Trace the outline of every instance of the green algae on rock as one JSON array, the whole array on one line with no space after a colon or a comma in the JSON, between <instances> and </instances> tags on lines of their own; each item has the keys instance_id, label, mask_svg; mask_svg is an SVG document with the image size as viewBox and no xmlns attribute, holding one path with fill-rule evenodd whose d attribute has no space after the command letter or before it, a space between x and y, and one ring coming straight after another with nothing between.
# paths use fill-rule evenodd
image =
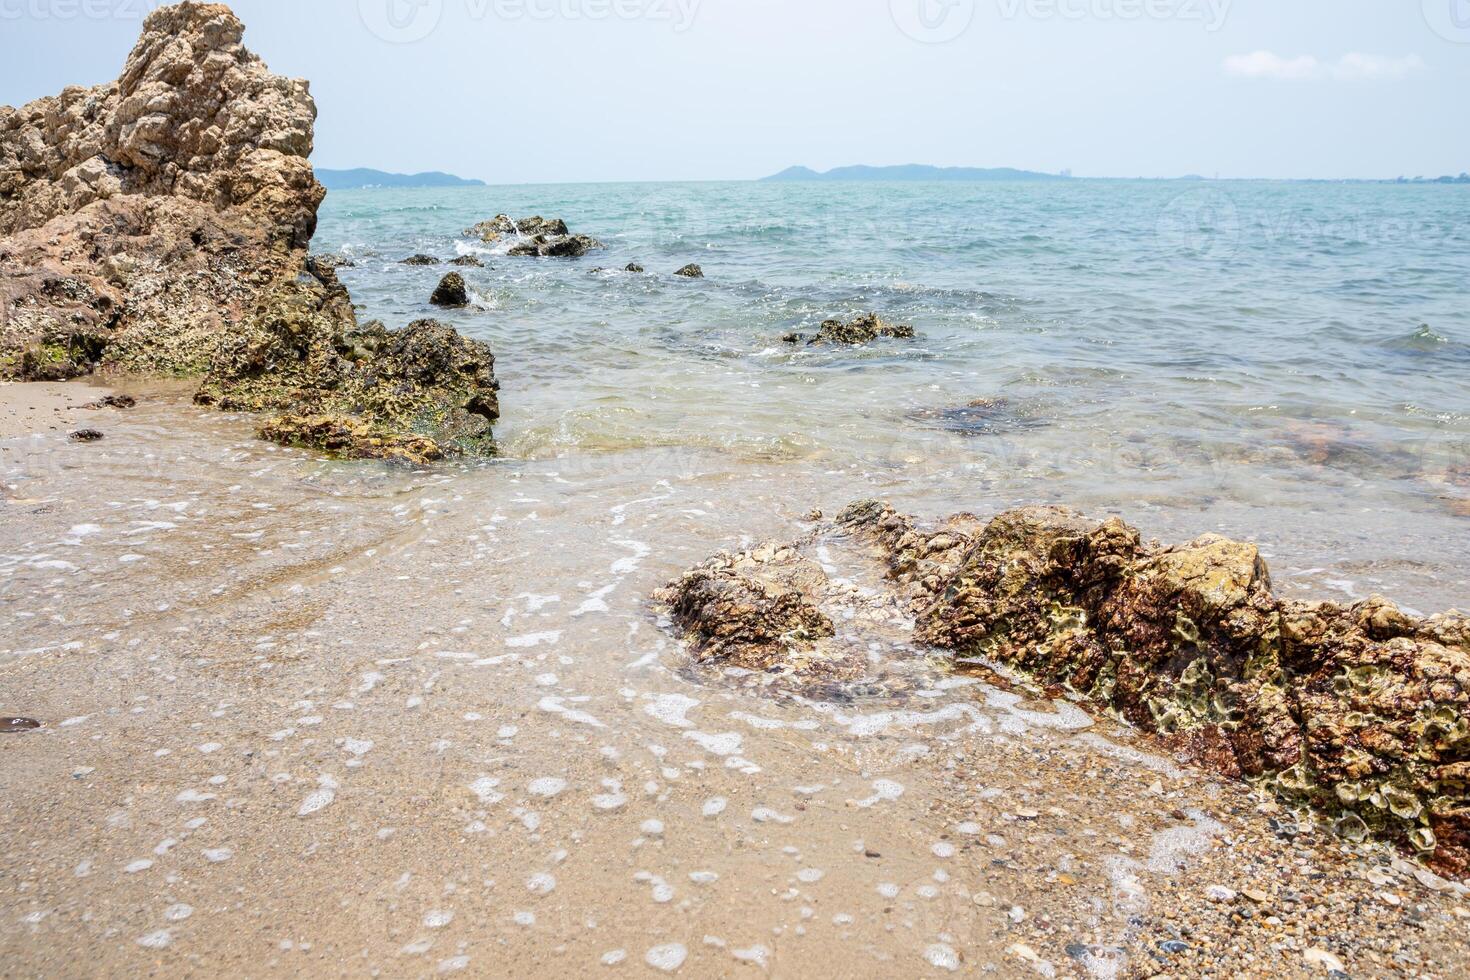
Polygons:
<instances>
[{"instance_id":1,"label":"green algae on rock","mask_svg":"<svg viewBox=\"0 0 1470 980\"><path fill-rule=\"evenodd\" d=\"M494 376L494 356L487 347L434 320L419 320L396 332L375 321L358 328L347 293L331 270L309 263L310 274L272 290L221 347L195 400L231 411L276 412L286 417L264 424L262 437L351 456L396 456L424 460L459 454L484 454L493 450L492 425L499 418L498 383Z\"/></svg>"},{"instance_id":2,"label":"green algae on rock","mask_svg":"<svg viewBox=\"0 0 1470 980\"><path fill-rule=\"evenodd\" d=\"M715 557L660 595L701 655L755 668L811 675L862 643L845 623L818 610L827 577L802 551L833 537L865 543L882 566L895 599L914 613L913 641L1023 672L1049 688L1064 688L1165 741L1195 761L1327 813L1340 833L1353 840L1375 835L1412 849L1437 868L1456 875L1470 874L1470 618L1454 612L1418 620L1378 596L1348 607L1275 597L1267 567L1255 546L1211 534L1175 548L1150 544L1118 517L1097 522L1062 507L1028 507L1005 512L987 522L961 513L928 530L879 501L863 501L848 508L815 536L771 553Z\"/></svg>"}]
</instances>

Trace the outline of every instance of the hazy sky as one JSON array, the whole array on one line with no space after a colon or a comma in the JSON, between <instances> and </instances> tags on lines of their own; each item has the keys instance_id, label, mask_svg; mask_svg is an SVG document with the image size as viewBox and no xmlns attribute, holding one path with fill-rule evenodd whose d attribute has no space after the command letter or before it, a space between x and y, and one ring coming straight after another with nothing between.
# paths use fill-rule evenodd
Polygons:
<instances>
[{"instance_id":1,"label":"hazy sky","mask_svg":"<svg viewBox=\"0 0 1470 980\"><path fill-rule=\"evenodd\" d=\"M1099 176L1207 174L1300 177L1435 175L1470 170L1470 0L289 0L239 0L232 5L247 25L246 43L278 72L310 78L320 111L314 162L327 167L369 166L398 171L441 169L494 182L748 178L802 163L820 169L855 163L1008 166ZM151 0L0 0L0 102L19 104L73 83L95 84L116 77Z\"/></svg>"}]
</instances>

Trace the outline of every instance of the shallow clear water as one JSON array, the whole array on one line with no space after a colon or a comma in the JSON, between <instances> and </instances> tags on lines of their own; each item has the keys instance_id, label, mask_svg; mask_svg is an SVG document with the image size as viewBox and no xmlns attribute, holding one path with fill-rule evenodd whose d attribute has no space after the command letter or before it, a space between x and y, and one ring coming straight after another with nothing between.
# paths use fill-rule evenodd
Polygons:
<instances>
[{"instance_id":1,"label":"shallow clear water","mask_svg":"<svg viewBox=\"0 0 1470 980\"><path fill-rule=\"evenodd\" d=\"M863 473L884 494L921 508L988 510L1039 499L1118 511L1160 537L1221 530L1255 539L1293 561L1286 576L1328 567L1303 588L1340 597L1385 590L1414 605L1451 605L1468 593L1460 560L1470 546L1470 193L1459 187L1386 185L1079 181L1041 184L637 184L334 192L323 207L316 247L353 256L359 265L341 272L364 313L395 325L434 315L493 345L505 388L499 439L511 459L654 447L727 452L732 464L759 459ZM511 258L460 235L470 224L497 214L558 216L609 246L577 260ZM869 310L915 325L920 339L855 349L791 349L781 334ZM444 267L405 267L397 261L414 253L482 255L488 268L464 270L476 305L447 315L426 302ZM689 282L670 274L690 260L702 264L708 278ZM637 261L648 275L607 271ZM991 400L984 409L953 413L977 399Z\"/></svg>"}]
</instances>

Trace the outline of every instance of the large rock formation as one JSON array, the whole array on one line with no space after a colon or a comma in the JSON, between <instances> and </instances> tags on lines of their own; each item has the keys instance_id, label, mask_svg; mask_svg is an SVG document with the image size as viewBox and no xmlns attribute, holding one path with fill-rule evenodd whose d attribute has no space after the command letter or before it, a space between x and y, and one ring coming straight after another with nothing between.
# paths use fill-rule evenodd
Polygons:
<instances>
[{"instance_id":1,"label":"large rock formation","mask_svg":"<svg viewBox=\"0 0 1470 980\"><path fill-rule=\"evenodd\" d=\"M151 12L118 81L89 89L74 87L19 108L0 107L0 344L0 378L62 379L102 368L210 377L203 400L231 404L217 392L248 375L251 388L275 387L270 398L255 399L277 411L320 406L391 441L395 435L439 441L434 428L397 429L405 415L374 416L376 402L439 402L442 379L418 374L391 398L367 398L349 384L350 396L328 399L323 392L340 392L350 369L373 370L340 354L366 350L353 338L357 325L339 284L306 268L307 249L324 193L309 164L316 110L306 82L277 76L242 45L243 26L227 7L187 1ZM262 322L300 322L303 308L311 308L309 337L296 337L275 352L259 342ZM457 348L473 346L475 364L490 364L490 352L455 337ZM307 347L321 355L305 363L290 359Z\"/></svg>"},{"instance_id":2,"label":"large rock formation","mask_svg":"<svg viewBox=\"0 0 1470 980\"><path fill-rule=\"evenodd\" d=\"M1351 606L1295 601L1274 596L1267 567L1255 547L1211 534L1176 548L1145 544L1137 531L1115 517L1098 523L1062 508L1038 507L1008 511L987 522L961 514L930 530L876 501L852 505L817 537L774 551L786 567L800 567L804 549L825 540L858 540L884 566L893 594L915 614L913 641L1022 671L1050 687L1069 689L1227 775L1257 780L1290 800L1308 803L1329 815L1345 838L1380 836L1400 842L1449 873L1470 874L1470 618L1455 613L1418 620L1378 597ZM661 596L704 657L759 651L760 659L804 658L812 648L839 662L835 649L865 645L834 617L825 636L801 612L819 609L825 585L809 576L783 576L772 590L770 575L724 556L685 577Z\"/></svg>"}]
</instances>

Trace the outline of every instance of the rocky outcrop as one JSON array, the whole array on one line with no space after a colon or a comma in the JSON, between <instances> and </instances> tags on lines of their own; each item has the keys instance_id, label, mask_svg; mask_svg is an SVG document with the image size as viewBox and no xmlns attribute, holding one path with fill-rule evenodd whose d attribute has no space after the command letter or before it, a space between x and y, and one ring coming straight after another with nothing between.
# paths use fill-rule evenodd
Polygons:
<instances>
[{"instance_id":1,"label":"rocky outcrop","mask_svg":"<svg viewBox=\"0 0 1470 980\"><path fill-rule=\"evenodd\" d=\"M1071 690L1226 775L1257 780L1288 800L1315 806L1350 840L1372 835L1395 840L1451 874L1470 874L1470 618L1454 613L1418 620L1378 597L1350 606L1285 599L1274 595L1267 566L1254 546L1211 534L1173 548L1145 543L1137 531L1115 517L1098 523L1061 507L1032 507L1005 512L986 523L963 513L929 529L875 501L852 505L813 539L780 552L778 568L801 569L807 548L837 540L859 542L881 564L894 597L913 611L913 641L1021 671L1050 689ZM808 610L821 609L823 584L808 574L773 578L753 557L721 556L676 584L666 597L680 625L705 654L807 665L811 650L840 664L843 650L866 646L839 618L828 617L830 632L815 629Z\"/></svg>"},{"instance_id":2,"label":"rocky outcrop","mask_svg":"<svg viewBox=\"0 0 1470 980\"><path fill-rule=\"evenodd\" d=\"M430 298L430 304L438 306L452 308L465 307L469 302L468 294L465 281L459 273L450 273L443 277Z\"/></svg>"},{"instance_id":3,"label":"rocky outcrop","mask_svg":"<svg viewBox=\"0 0 1470 980\"><path fill-rule=\"evenodd\" d=\"M322 404L379 436L409 420L414 427L400 432L452 447L480 442L494 391L488 352L460 338L438 338L448 354L474 348L472 377L404 372L405 365L352 358L364 340L330 261L305 261L323 192L309 164L316 110L306 82L277 76L242 45L243 25L225 6L187 1L151 12L117 82L88 89L74 87L19 108L0 107L0 367L0 376L25 380L69 378L99 368L207 378L199 400L227 406L298 413L304 404ZM430 425L437 416L450 424L442 433ZM429 334L411 327L401 333L422 339ZM288 325L304 329L301 335L280 333Z\"/></svg>"},{"instance_id":4,"label":"rocky outcrop","mask_svg":"<svg viewBox=\"0 0 1470 980\"><path fill-rule=\"evenodd\" d=\"M464 235L488 242L495 242L507 237L518 239L506 253L512 256L550 257L579 257L591 250L604 248L603 244L590 236L570 233L566 223L560 219L548 219L537 216L515 220L502 214L464 230Z\"/></svg>"},{"instance_id":5,"label":"rocky outcrop","mask_svg":"<svg viewBox=\"0 0 1470 980\"><path fill-rule=\"evenodd\" d=\"M785 343L814 345L833 344L854 346L868 343L881 337L891 338L912 339L916 334L910 325L888 323L875 313L867 313L846 323L835 319L824 321L815 335L810 336L797 332L785 335L782 339Z\"/></svg>"},{"instance_id":6,"label":"rocky outcrop","mask_svg":"<svg viewBox=\"0 0 1470 980\"><path fill-rule=\"evenodd\" d=\"M358 328L348 294L331 271L312 264L308 274L272 289L219 347L195 401L233 411L268 412L291 417L288 421L265 423L263 437L349 455L427 460L458 453L484 454L492 448L492 424L500 415L492 351L434 320L421 320L394 332L375 321Z\"/></svg>"},{"instance_id":7,"label":"rocky outcrop","mask_svg":"<svg viewBox=\"0 0 1470 980\"><path fill-rule=\"evenodd\" d=\"M580 257L590 250L604 248L601 243L587 235L577 234L557 236L536 235L522 240L510 247L507 254L511 256L554 257Z\"/></svg>"}]
</instances>

